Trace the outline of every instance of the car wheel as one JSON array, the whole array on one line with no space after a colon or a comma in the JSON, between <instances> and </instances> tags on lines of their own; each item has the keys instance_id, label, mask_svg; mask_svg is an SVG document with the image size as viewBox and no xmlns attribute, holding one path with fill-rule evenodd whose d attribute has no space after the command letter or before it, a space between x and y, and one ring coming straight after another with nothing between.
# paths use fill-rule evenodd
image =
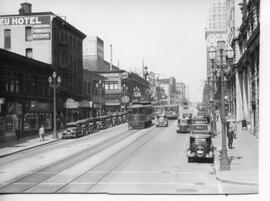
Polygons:
<instances>
[{"instance_id":1,"label":"car wheel","mask_svg":"<svg viewBox=\"0 0 270 201\"><path fill-rule=\"evenodd\" d=\"M214 158L210 158L209 161L210 163L214 163Z\"/></svg>"},{"instance_id":2,"label":"car wheel","mask_svg":"<svg viewBox=\"0 0 270 201\"><path fill-rule=\"evenodd\" d=\"M193 158L189 157L188 156L188 161L189 163L193 162Z\"/></svg>"}]
</instances>

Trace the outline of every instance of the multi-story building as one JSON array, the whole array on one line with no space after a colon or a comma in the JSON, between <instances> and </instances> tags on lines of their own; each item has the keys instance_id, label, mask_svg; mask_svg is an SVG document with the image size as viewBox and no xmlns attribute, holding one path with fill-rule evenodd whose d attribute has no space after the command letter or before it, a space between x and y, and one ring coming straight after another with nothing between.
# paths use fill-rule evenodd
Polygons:
<instances>
[{"instance_id":1,"label":"multi-story building","mask_svg":"<svg viewBox=\"0 0 270 201\"><path fill-rule=\"evenodd\" d=\"M84 83L83 87L84 93L84 99L82 102L81 106L85 108L87 108L84 112L83 118L91 117L94 117L99 115L100 110L101 108L101 112L104 112L105 104L105 88L100 84L98 83L105 83L105 77L104 77L99 74L95 72L84 69L83 72L83 79Z\"/></svg>"},{"instance_id":2,"label":"multi-story building","mask_svg":"<svg viewBox=\"0 0 270 201\"><path fill-rule=\"evenodd\" d=\"M235 40L233 44L235 48L236 55L239 55L236 65L237 66L236 91L239 91L237 98L237 112L238 120L246 120L250 128L256 136L259 132L259 46L260 36L259 38L260 30L260 0L243 0L240 7L242 14L242 22L240 26L239 33Z\"/></svg>"},{"instance_id":3,"label":"multi-story building","mask_svg":"<svg viewBox=\"0 0 270 201\"><path fill-rule=\"evenodd\" d=\"M176 97L177 97L176 86L176 81L174 77L170 77L170 78L163 79L159 79L158 82L159 82L159 86L164 90L167 97L166 100L168 105L169 104L173 103L173 102Z\"/></svg>"},{"instance_id":4,"label":"multi-story building","mask_svg":"<svg viewBox=\"0 0 270 201\"><path fill-rule=\"evenodd\" d=\"M49 87L48 78L52 72L52 65L25 57L15 53L0 49L0 142L7 140L11 138L15 138L15 129L19 129L22 138L23 137L36 134L39 127L42 123L47 131L48 130L52 129L53 123L53 105L51 96L53 91ZM58 113L58 117L59 123L63 122L62 116Z\"/></svg>"},{"instance_id":5,"label":"multi-story building","mask_svg":"<svg viewBox=\"0 0 270 201\"><path fill-rule=\"evenodd\" d=\"M84 69L87 69L93 71L99 71L108 70L110 69L106 69L104 65L104 41L98 37L96 36L89 36L84 40L83 45L83 63Z\"/></svg>"},{"instance_id":6,"label":"multi-story building","mask_svg":"<svg viewBox=\"0 0 270 201\"><path fill-rule=\"evenodd\" d=\"M186 85L184 83L180 82L176 82L176 88L180 103L181 104L187 100L186 93Z\"/></svg>"},{"instance_id":7,"label":"multi-story building","mask_svg":"<svg viewBox=\"0 0 270 201\"><path fill-rule=\"evenodd\" d=\"M147 95L147 88L149 91L149 82L135 73L130 72L130 73L125 72L127 71L121 70L112 70L108 71L102 71L96 72L105 77L105 110L108 112L118 112L122 110L124 110L125 107L133 102L133 100L146 100ZM127 100L123 100L123 96L128 96Z\"/></svg>"},{"instance_id":8,"label":"multi-story building","mask_svg":"<svg viewBox=\"0 0 270 201\"><path fill-rule=\"evenodd\" d=\"M207 61L207 72L212 70L211 69L211 63L208 54L208 52L211 46L216 47L217 45L217 41L222 40L226 40L226 1L224 0L214 0L212 5L209 10L207 22L205 33Z\"/></svg>"},{"instance_id":9,"label":"multi-story building","mask_svg":"<svg viewBox=\"0 0 270 201\"><path fill-rule=\"evenodd\" d=\"M65 114L65 103L70 97L76 101L82 100L83 96L83 67L82 42L86 35L60 17L51 12L32 12L32 5L28 3L22 3L18 14L10 15L0 15L0 38L4 39L0 41L0 48L43 62L50 64L50 69L57 72L57 74L61 76L62 80L57 100L57 111L62 110Z\"/></svg>"}]
</instances>

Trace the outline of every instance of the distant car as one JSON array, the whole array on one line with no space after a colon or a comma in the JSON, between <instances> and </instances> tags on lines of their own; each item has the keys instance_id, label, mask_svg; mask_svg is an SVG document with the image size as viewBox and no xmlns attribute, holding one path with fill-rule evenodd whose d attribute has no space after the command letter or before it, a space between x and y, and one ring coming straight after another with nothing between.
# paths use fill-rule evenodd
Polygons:
<instances>
[{"instance_id":1,"label":"distant car","mask_svg":"<svg viewBox=\"0 0 270 201\"><path fill-rule=\"evenodd\" d=\"M82 127L77 123L75 122L71 122L66 124L67 128L61 133L61 137L62 139L73 138L77 138L84 135Z\"/></svg>"},{"instance_id":2,"label":"distant car","mask_svg":"<svg viewBox=\"0 0 270 201\"><path fill-rule=\"evenodd\" d=\"M160 115L156 116L156 127L167 127L168 125L168 120L166 116L164 115Z\"/></svg>"},{"instance_id":3,"label":"distant car","mask_svg":"<svg viewBox=\"0 0 270 201\"><path fill-rule=\"evenodd\" d=\"M176 130L177 133L189 133L190 131L190 124L189 124L187 119L178 119Z\"/></svg>"},{"instance_id":4,"label":"distant car","mask_svg":"<svg viewBox=\"0 0 270 201\"><path fill-rule=\"evenodd\" d=\"M190 145L187 151L187 154L188 162L192 162L196 159L201 159L199 160L206 159L213 164L214 161L214 152L213 148L211 135L191 134L190 137Z\"/></svg>"}]
</instances>

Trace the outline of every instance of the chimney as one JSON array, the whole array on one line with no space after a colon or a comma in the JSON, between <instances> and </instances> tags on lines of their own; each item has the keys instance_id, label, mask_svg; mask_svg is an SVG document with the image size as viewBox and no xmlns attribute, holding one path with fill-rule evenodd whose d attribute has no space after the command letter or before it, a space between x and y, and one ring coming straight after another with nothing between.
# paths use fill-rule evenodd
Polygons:
<instances>
[{"instance_id":1,"label":"chimney","mask_svg":"<svg viewBox=\"0 0 270 201\"><path fill-rule=\"evenodd\" d=\"M19 12L20 15L31 14L32 12L32 4L26 2L19 5L21 5L21 9L20 7Z\"/></svg>"}]
</instances>

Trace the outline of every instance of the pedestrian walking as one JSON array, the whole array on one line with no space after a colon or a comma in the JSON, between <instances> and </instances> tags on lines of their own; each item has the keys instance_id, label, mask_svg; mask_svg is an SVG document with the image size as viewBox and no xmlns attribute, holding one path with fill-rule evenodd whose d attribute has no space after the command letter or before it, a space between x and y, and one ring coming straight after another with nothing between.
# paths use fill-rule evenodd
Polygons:
<instances>
[{"instance_id":1,"label":"pedestrian walking","mask_svg":"<svg viewBox=\"0 0 270 201\"><path fill-rule=\"evenodd\" d=\"M228 123L227 126L227 132L228 142L228 146L231 150L232 149L233 141L235 135L234 130L230 125L230 123Z\"/></svg>"},{"instance_id":2,"label":"pedestrian walking","mask_svg":"<svg viewBox=\"0 0 270 201\"><path fill-rule=\"evenodd\" d=\"M40 141L45 141L45 130L43 125L41 125L41 128L40 126L39 131Z\"/></svg>"}]
</instances>

